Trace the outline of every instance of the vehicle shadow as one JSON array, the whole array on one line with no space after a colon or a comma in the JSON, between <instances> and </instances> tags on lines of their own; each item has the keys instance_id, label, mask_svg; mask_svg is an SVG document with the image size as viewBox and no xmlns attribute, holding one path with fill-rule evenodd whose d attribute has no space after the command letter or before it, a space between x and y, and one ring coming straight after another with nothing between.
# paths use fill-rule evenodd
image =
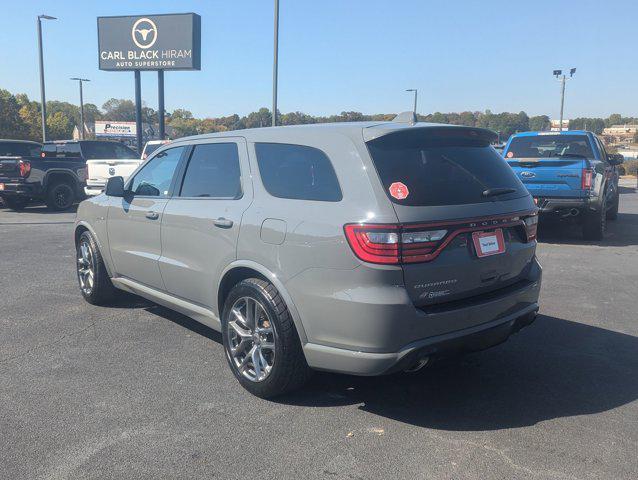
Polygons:
<instances>
[{"instance_id":1,"label":"vehicle shadow","mask_svg":"<svg viewBox=\"0 0 638 480\"><path fill-rule=\"evenodd\" d=\"M402 374L383 377L358 377L319 373L304 390L274 401L299 406L324 407L358 404L361 410L416 426L453 431L481 431L529 426L549 419L602 412L630 403L638 398L638 338L597 327L541 315L533 325L523 330L503 345L453 361L442 362L413 375Z\"/></svg>"},{"instance_id":2,"label":"vehicle shadow","mask_svg":"<svg viewBox=\"0 0 638 480\"><path fill-rule=\"evenodd\" d=\"M15 213L41 214L46 215L56 215L63 214L76 213L78 208L78 204L74 204L71 208L63 211L56 211L50 210L44 205L30 205L23 209L19 211L15 211ZM0 209L4 209L12 211L7 206L0 202Z\"/></svg>"},{"instance_id":3,"label":"vehicle shadow","mask_svg":"<svg viewBox=\"0 0 638 480\"><path fill-rule=\"evenodd\" d=\"M541 219L538 230L538 242L543 243L579 245L618 246L625 246L638 245L638 214L628 213L618 213L617 219L612 221L607 221L607 231L605 237L602 241L590 241L582 239L582 230L579 224L571 222L564 222L548 219Z\"/></svg>"}]
</instances>

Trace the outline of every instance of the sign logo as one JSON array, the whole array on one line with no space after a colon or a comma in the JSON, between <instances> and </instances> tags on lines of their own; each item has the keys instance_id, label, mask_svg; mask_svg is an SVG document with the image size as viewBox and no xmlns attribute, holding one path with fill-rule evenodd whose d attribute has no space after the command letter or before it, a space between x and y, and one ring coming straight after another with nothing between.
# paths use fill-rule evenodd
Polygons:
<instances>
[{"instance_id":1,"label":"sign logo","mask_svg":"<svg viewBox=\"0 0 638 480\"><path fill-rule=\"evenodd\" d=\"M139 18L133 25L131 34L134 43L140 48L147 49L154 45L157 39L158 33L156 24L151 20L147 18Z\"/></svg>"},{"instance_id":2,"label":"sign logo","mask_svg":"<svg viewBox=\"0 0 638 480\"><path fill-rule=\"evenodd\" d=\"M116 172L114 167L110 167L108 171L111 176L115 175Z\"/></svg>"},{"instance_id":3,"label":"sign logo","mask_svg":"<svg viewBox=\"0 0 638 480\"><path fill-rule=\"evenodd\" d=\"M521 176L525 178L532 178L536 176L537 175L533 172L527 171L523 171L522 173L521 171Z\"/></svg>"}]
</instances>

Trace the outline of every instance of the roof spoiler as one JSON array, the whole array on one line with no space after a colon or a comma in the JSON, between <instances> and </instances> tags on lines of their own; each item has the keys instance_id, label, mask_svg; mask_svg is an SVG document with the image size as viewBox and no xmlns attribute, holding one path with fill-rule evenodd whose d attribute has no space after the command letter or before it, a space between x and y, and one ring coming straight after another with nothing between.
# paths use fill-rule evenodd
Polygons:
<instances>
[{"instance_id":1,"label":"roof spoiler","mask_svg":"<svg viewBox=\"0 0 638 480\"><path fill-rule=\"evenodd\" d=\"M413 111L404 111L406 112L402 112L395 116L392 122L401 123L414 124L418 121L416 113Z\"/></svg>"}]
</instances>

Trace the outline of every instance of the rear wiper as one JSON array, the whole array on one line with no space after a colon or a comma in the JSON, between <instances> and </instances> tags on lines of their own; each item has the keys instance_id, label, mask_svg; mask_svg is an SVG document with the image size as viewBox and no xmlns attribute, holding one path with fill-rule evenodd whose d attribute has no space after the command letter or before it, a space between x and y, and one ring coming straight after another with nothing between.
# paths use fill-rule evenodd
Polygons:
<instances>
[{"instance_id":1,"label":"rear wiper","mask_svg":"<svg viewBox=\"0 0 638 480\"><path fill-rule=\"evenodd\" d=\"M503 187L499 187L501 188L489 188L483 191L482 194L485 197L496 196L511 193L515 193L517 190L513 188Z\"/></svg>"}]
</instances>

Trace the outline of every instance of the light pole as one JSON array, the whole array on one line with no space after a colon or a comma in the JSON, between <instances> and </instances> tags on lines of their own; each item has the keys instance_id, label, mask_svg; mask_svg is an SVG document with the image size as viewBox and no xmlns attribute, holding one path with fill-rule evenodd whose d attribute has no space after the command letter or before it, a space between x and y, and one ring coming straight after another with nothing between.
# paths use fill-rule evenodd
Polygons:
<instances>
[{"instance_id":1,"label":"light pole","mask_svg":"<svg viewBox=\"0 0 638 480\"><path fill-rule=\"evenodd\" d=\"M569 78L567 78L566 74L563 74L562 70L554 70L553 73L556 78L561 82L561 99L560 116L559 131L562 132L563 126L564 99L565 94L565 90L566 80L571 79L576 71L576 68L571 68L569 74Z\"/></svg>"},{"instance_id":2,"label":"light pole","mask_svg":"<svg viewBox=\"0 0 638 480\"><path fill-rule=\"evenodd\" d=\"M46 106L45 91L44 72L43 57L42 36L41 19L50 20L56 20L56 17L54 17L42 14L37 16L37 31L38 37L39 59L40 82L41 98L41 108L42 130L43 143L46 139L47 131L46 122Z\"/></svg>"},{"instance_id":3,"label":"light pole","mask_svg":"<svg viewBox=\"0 0 638 480\"><path fill-rule=\"evenodd\" d=\"M416 116L417 110L417 98L418 90L416 89L407 89L404 91L409 92L414 92L414 104L413 111Z\"/></svg>"},{"instance_id":4,"label":"light pole","mask_svg":"<svg viewBox=\"0 0 638 480\"><path fill-rule=\"evenodd\" d=\"M274 45L273 68L273 97L272 120L272 127L276 126L277 122L277 94L278 72L278 41L279 19L279 0L274 0Z\"/></svg>"},{"instance_id":5,"label":"light pole","mask_svg":"<svg viewBox=\"0 0 638 480\"><path fill-rule=\"evenodd\" d=\"M84 117L83 92L83 88L82 83L91 81L90 80L76 77L72 77L71 80L77 81L79 82L80 104L80 122L81 126L80 131L80 136L81 140L85 140Z\"/></svg>"}]
</instances>

